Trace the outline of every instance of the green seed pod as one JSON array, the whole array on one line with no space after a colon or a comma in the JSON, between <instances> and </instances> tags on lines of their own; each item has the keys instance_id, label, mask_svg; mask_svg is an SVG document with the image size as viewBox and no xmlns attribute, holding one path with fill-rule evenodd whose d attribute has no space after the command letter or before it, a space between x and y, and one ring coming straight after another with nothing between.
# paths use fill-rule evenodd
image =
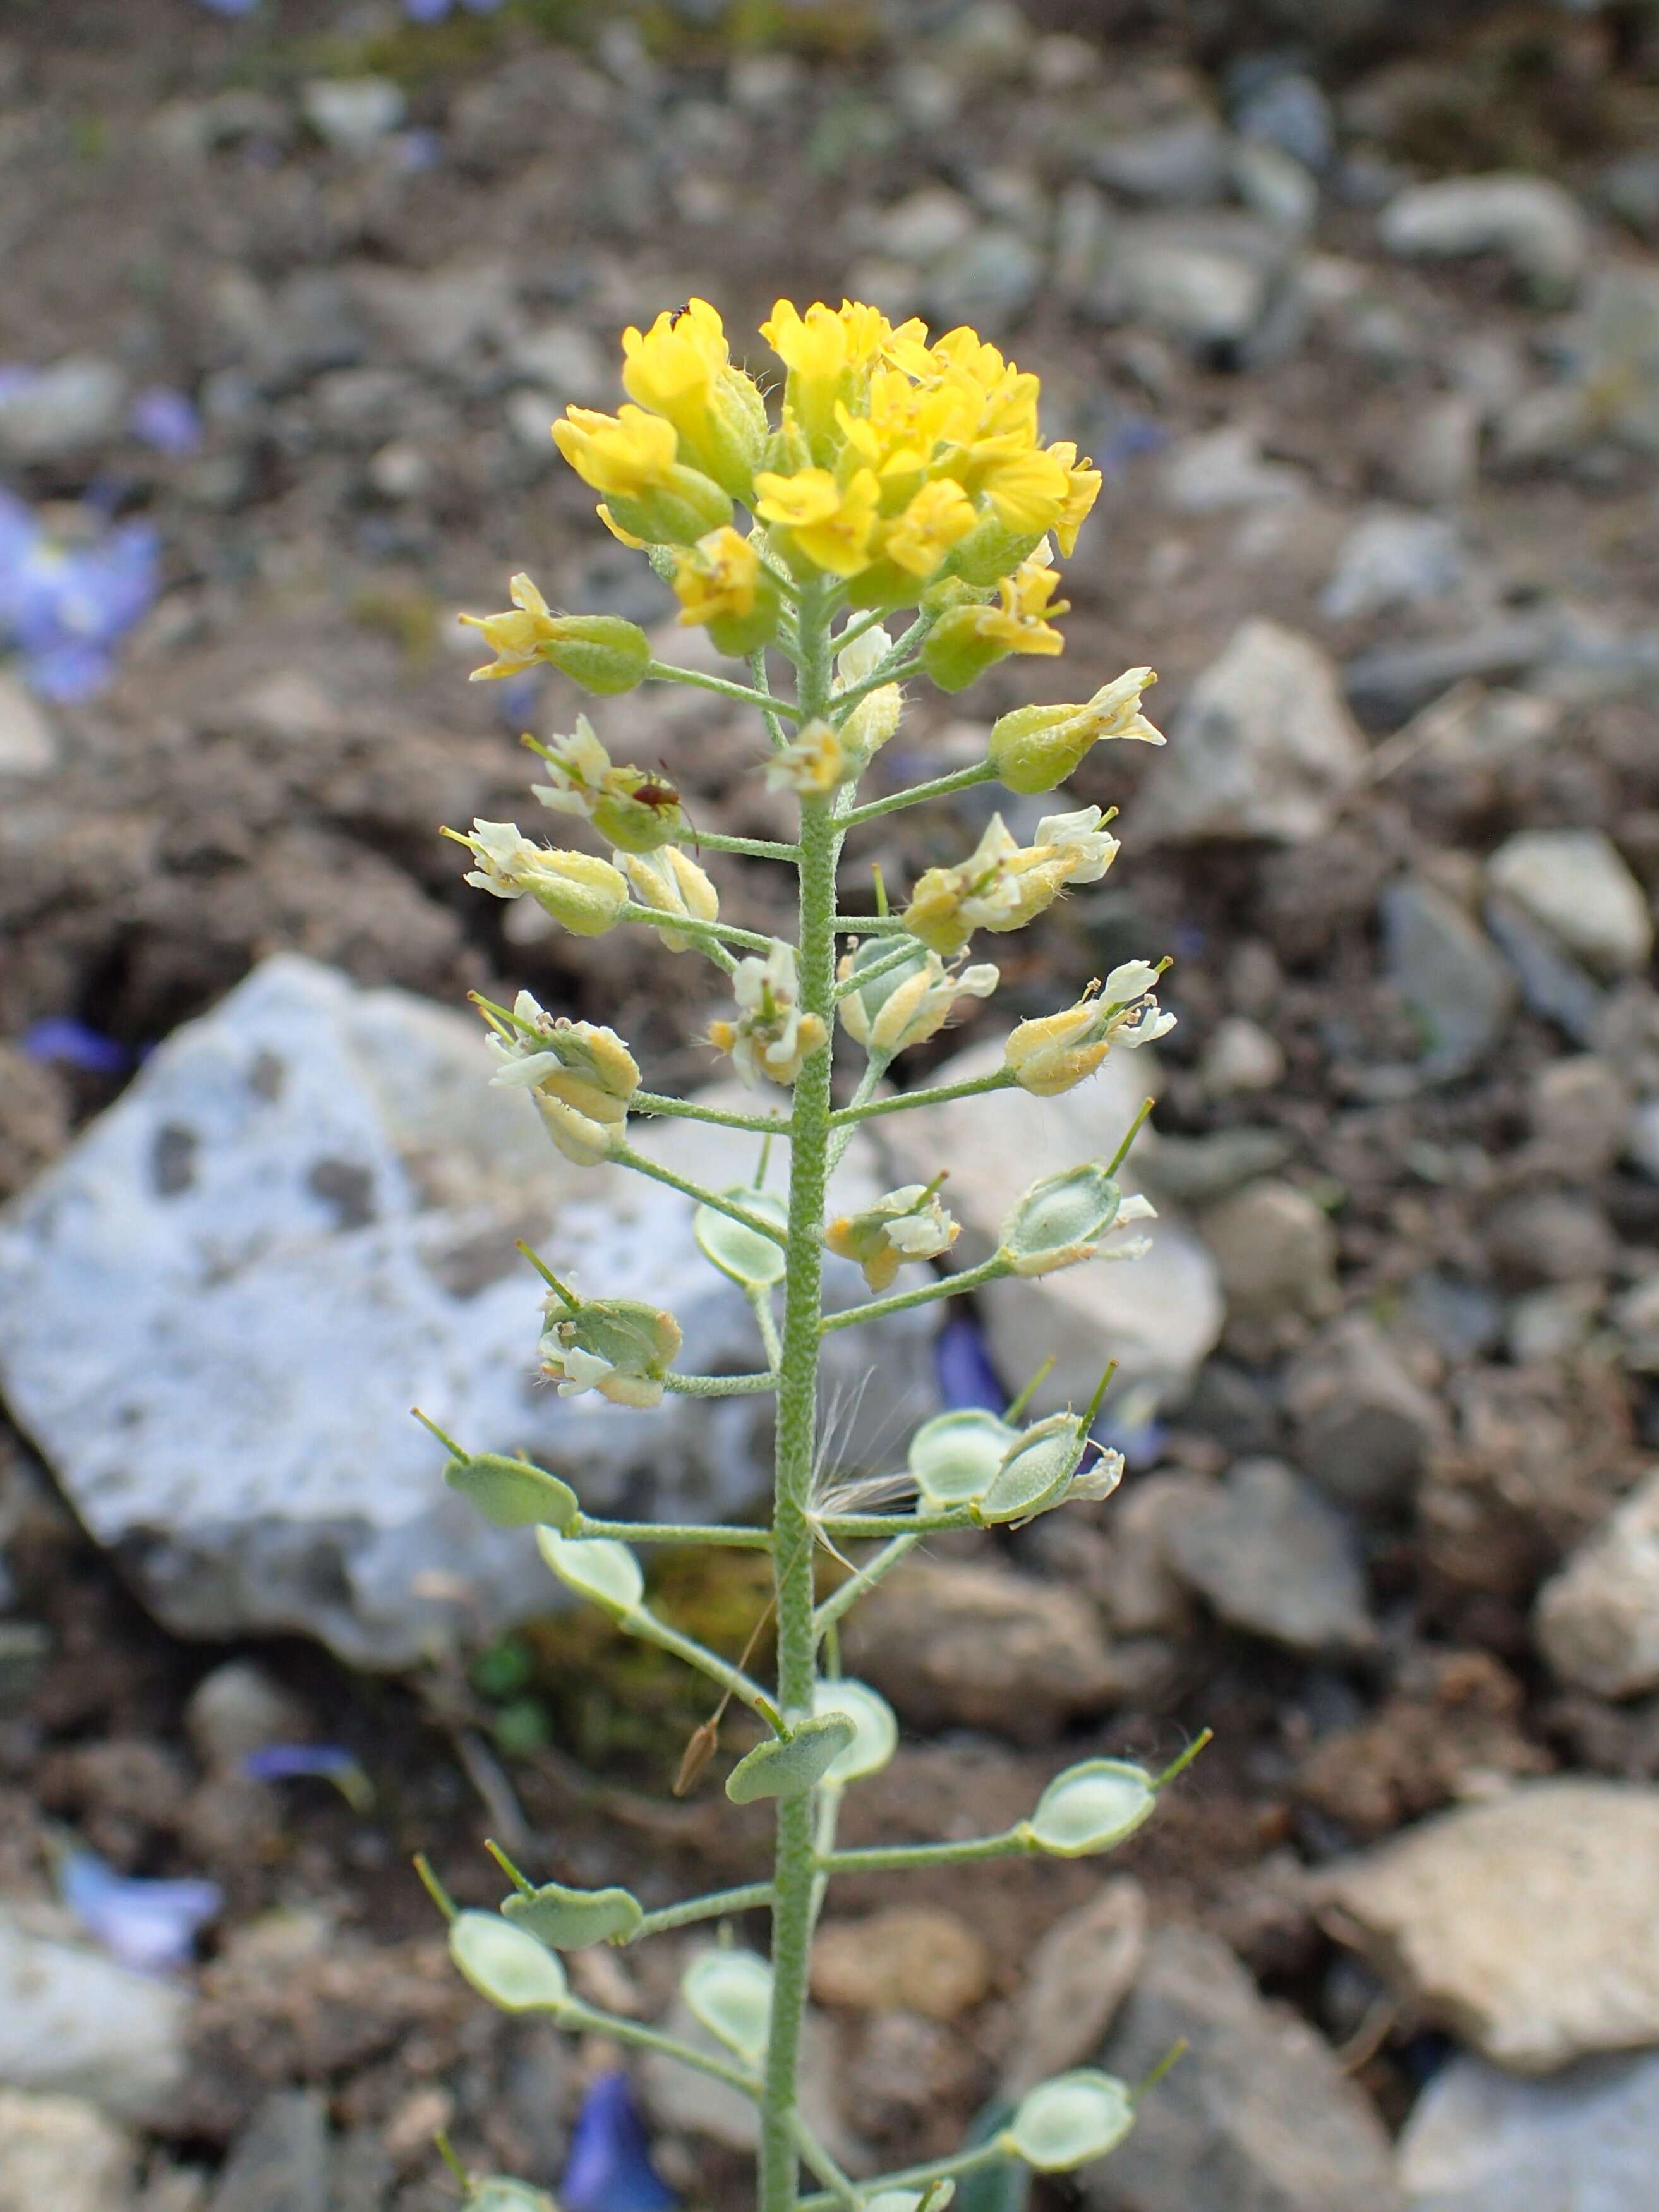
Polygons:
<instances>
[{"instance_id":1,"label":"green seed pod","mask_svg":"<svg viewBox=\"0 0 1659 2212\"><path fill-rule=\"evenodd\" d=\"M1127 2135L1134 2121L1133 2100L1128 2087L1116 2078L1092 2069L1078 2069L1038 2085L1023 2098L1001 2141L1028 2166L1040 2172L1065 2172L1105 2157Z\"/></svg>"},{"instance_id":2,"label":"green seed pod","mask_svg":"<svg viewBox=\"0 0 1659 2212\"><path fill-rule=\"evenodd\" d=\"M959 606L943 617L922 643L921 656L926 672L940 690L953 694L969 687L992 665L1006 656L1008 648L981 632L978 618L981 610L976 606Z\"/></svg>"},{"instance_id":3,"label":"green seed pod","mask_svg":"<svg viewBox=\"0 0 1659 2212\"><path fill-rule=\"evenodd\" d=\"M764 1798L785 1798L804 1795L819 1784L840 1756L852 1746L858 1733L855 1720L844 1712L830 1712L799 1722L789 1735L764 1741L737 1764L726 1781L726 1793L732 1802L744 1805Z\"/></svg>"},{"instance_id":4,"label":"green seed pod","mask_svg":"<svg viewBox=\"0 0 1659 2212\"><path fill-rule=\"evenodd\" d=\"M861 1681L842 1677L819 1680L814 1690L814 1715L840 1714L853 1721L855 1735L821 1776L821 1786L839 1788L879 1771L890 1762L897 1747L897 1724L893 1711L885 1699Z\"/></svg>"},{"instance_id":5,"label":"green seed pod","mask_svg":"<svg viewBox=\"0 0 1659 2212\"><path fill-rule=\"evenodd\" d=\"M1062 1499L1082 1459L1088 1441L1084 1425L1072 1413L1060 1412L1031 1425L1015 1441L972 1509L973 1518L979 1525L994 1526L1024 1521Z\"/></svg>"},{"instance_id":6,"label":"green seed pod","mask_svg":"<svg viewBox=\"0 0 1659 2212\"><path fill-rule=\"evenodd\" d=\"M908 1455L909 1471L926 1504L939 1510L948 1510L980 1498L993 1480L1012 1447L1018 1443L1018 1431L983 1408L965 1408L942 1413L924 1423L913 1435Z\"/></svg>"},{"instance_id":7,"label":"green seed pod","mask_svg":"<svg viewBox=\"0 0 1659 2212\"><path fill-rule=\"evenodd\" d=\"M782 1279L787 1259L783 1247L707 1205L698 1207L693 1219L694 1236L702 1253L718 1270L744 1289L769 1287ZM775 1222L781 1229L787 1225L787 1206L780 1194L739 1186L727 1190L721 1195L760 1217Z\"/></svg>"},{"instance_id":8,"label":"green seed pod","mask_svg":"<svg viewBox=\"0 0 1659 2212\"><path fill-rule=\"evenodd\" d=\"M611 1539L576 1539L562 1536L554 1528L543 1527L538 1529L538 1545L546 1565L570 1589L621 1620L638 1607L643 1595L643 1577L636 1559L623 1544Z\"/></svg>"},{"instance_id":9,"label":"green seed pod","mask_svg":"<svg viewBox=\"0 0 1659 2212\"><path fill-rule=\"evenodd\" d=\"M740 2057L757 2064L763 2056L769 2033L773 1981L771 1967L755 1953L739 1949L708 1950L695 1959L681 1981L681 1996L694 2017L715 2038Z\"/></svg>"},{"instance_id":10,"label":"green seed pod","mask_svg":"<svg viewBox=\"0 0 1659 2212\"><path fill-rule=\"evenodd\" d=\"M447 1485L467 1498L485 1518L499 1527L514 1528L545 1524L567 1534L574 1526L580 1510L574 1490L560 1479L524 1460L499 1454L487 1453L451 1460L443 1472Z\"/></svg>"},{"instance_id":11,"label":"green seed pod","mask_svg":"<svg viewBox=\"0 0 1659 2212\"><path fill-rule=\"evenodd\" d=\"M453 1961L475 1990L492 2003L507 2011L551 2010L556 2013L568 2000L567 1980L558 1958L528 1933L512 1927L494 1913L469 1911L458 1914L448 1928L448 1943Z\"/></svg>"},{"instance_id":12,"label":"green seed pod","mask_svg":"<svg viewBox=\"0 0 1659 2212\"><path fill-rule=\"evenodd\" d=\"M616 1887L586 1892L550 1882L529 1892L516 1892L505 1899L500 1910L508 1923L526 1931L545 1947L556 1950L577 1950L601 1942L625 1941L639 1925L644 1915L637 1899L624 1888Z\"/></svg>"},{"instance_id":13,"label":"green seed pod","mask_svg":"<svg viewBox=\"0 0 1659 2212\"><path fill-rule=\"evenodd\" d=\"M551 617L547 626L551 634L539 647L540 657L589 691L600 696L613 696L633 690L643 680L653 653L647 634L639 625L619 617L572 615Z\"/></svg>"},{"instance_id":14,"label":"green seed pod","mask_svg":"<svg viewBox=\"0 0 1659 2212\"><path fill-rule=\"evenodd\" d=\"M1026 1190L1006 1219L1001 1231L1000 1253L1015 1274L1025 1277L1040 1276L1091 1257L1115 1221L1121 1203L1119 1187L1098 1163L1089 1163L1041 1179Z\"/></svg>"},{"instance_id":15,"label":"green seed pod","mask_svg":"<svg viewBox=\"0 0 1659 2212\"><path fill-rule=\"evenodd\" d=\"M988 515L953 548L945 565L946 575L980 588L992 586L1018 567L1042 541L1042 532L1013 532L993 515Z\"/></svg>"},{"instance_id":16,"label":"green seed pod","mask_svg":"<svg viewBox=\"0 0 1659 2212\"><path fill-rule=\"evenodd\" d=\"M1129 1762L1109 1759L1085 1761L1057 1776L1044 1790L1027 1826L1034 1840L1043 1852L1064 1857L1091 1856L1116 1847L1150 1818L1156 1804L1156 1786L1143 1769Z\"/></svg>"}]
</instances>

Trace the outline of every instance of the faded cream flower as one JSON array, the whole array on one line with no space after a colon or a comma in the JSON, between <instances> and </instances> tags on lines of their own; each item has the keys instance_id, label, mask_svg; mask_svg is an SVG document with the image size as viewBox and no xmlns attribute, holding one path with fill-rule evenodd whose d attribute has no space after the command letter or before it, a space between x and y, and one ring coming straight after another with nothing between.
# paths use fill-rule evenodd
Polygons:
<instances>
[{"instance_id":1,"label":"faded cream flower","mask_svg":"<svg viewBox=\"0 0 1659 2212\"><path fill-rule=\"evenodd\" d=\"M993 817L972 856L955 867L929 869L917 883L903 919L911 933L943 956L960 951L977 928L1000 933L1021 927L1042 911L1068 886L1097 882L1110 866L1120 847L1103 826L1107 817L1096 805L1041 819L1031 847L1019 847L999 814Z\"/></svg>"},{"instance_id":2,"label":"faded cream flower","mask_svg":"<svg viewBox=\"0 0 1659 2212\"><path fill-rule=\"evenodd\" d=\"M1136 740L1162 746L1165 738L1141 712L1142 692L1157 679L1153 671L1145 666L1133 669L1099 690L1085 705L1024 706L1000 717L991 730L987 757L1000 781L1025 796L1053 789L1074 770L1096 742L1112 739Z\"/></svg>"},{"instance_id":3,"label":"faded cream flower","mask_svg":"<svg viewBox=\"0 0 1659 2212\"><path fill-rule=\"evenodd\" d=\"M824 1230L824 1243L830 1251L859 1263L869 1290L878 1294L889 1288L902 1264L938 1257L952 1248L961 1227L943 1206L936 1185L911 1184L895 1189L858 1213L833 1219Z\"/></svg>"},{"instance_id":4,"label":"faded cream flower","mask_svg":"<svg viewBox=\"0 0 1659 2212\"><path fill-rule=\"evenodd\" d=\"M546 1325L538 1346L541 1373L557 1383L560 1396L577 1396L592 1389L617 1404L647 1410L661 1403L667 1370L681 1345L682 1333L672 1315L636 1300L588 1299L574 1302L555 1291L546 1301Z\"/></svg>"},{"instance_id":5,"label":"faded cream flower","mask_svg":"<svg viewBox=\"0 0 1659 2212\"><path fill-rule=\"evenodd\" d=\"M520 832L516 824L477 819L469 835L446 830L444 834L466 848L478 865L464 878L470 885L507 901L528 895L573 933L586 936L602 935L616 924L627 901L627 882L612 865L591 854L539 847Z\"/></svg>"},{"instance_id":6,"label":"faded cream flower","mask_svg":"<svg viewBox=\"0 0 1659 2212\"><path fill-rule=\"evenodd\" d=\"M584 714L579 714L572 733L555 736L545 744L526 738L526 742L550 767L553 781L531 787L533 793L550 811L586 819L614 844L629 853L651 853L684 835L688 828L676 787L663 775L651 774L635 766L616 764Z\"/></svg>"},{"instance_id":7,"label":"faded cream flower","mask_svg":"<svg viewBox=\"0 0 1659 2212\"><path fill-rule=\"evenodd\" d=\"M1024 1022L1011 1033L1005 1049L1005 1064L1022 1088L1040 1097L1060 1095L1093 1073L1114 1046L1132 1049L1154 1042L1174 1029L1176 1017L1160 1009L1154 991L1164 967L1137 960L1115 969L1102 984L1092 984L1079 1002L1052 1015Z\"/></svg>"},{"instance_id":8,"label":"faded cream flower","mask_svg":"<svg viewBox=\"0 0 1659 2212\"><path fill-rule=\"evenodd\" d=\"M615 852L612 860L626 878L636 902L665 915L710 923L719 919L719 898L715 885L704 870L679 847L670 845L645 854ZM690 950L696 940L683 931L665 927L657 932L660 942L672 954Z\"/></svg>"},{"instance_id":9,"label":"faded cream flower","mask_svg":"<svg viewBox=\"0 0 1659 2212\"><path fill-rule=\"evenodd\" d=\"M851 709L839 727L843 746L860 769L895 734L902 715L902 696L899 685L889 683L869 693ZM892 650L892 641L885 629L878 625L848 643L836 656L834 690L838 696L852 691L868 679Z\"/></svg>"},{"instance_id":10,"label":"faded cream flower","mask_svg":"<svg viewBox=\"0 0 1659 2212\"><path fill-rule=\"evenodd\" d=\"M794 1082L805 1060L827 1042L827 1028L818 1015L800 1010L794 948L776 940L765 960L751 956L739 961L732 981L739 1012L737 1022L716 1021L709 1025L708 1041L730 1054L744 1081L757 1089L763 1078L787 1087Z\"/></svg>"},{"instance_id":11,"label":"faded cream flower","mask_svg":"<svg viewBox=\"0 0 1659 2212\"><path fill-rule=\"evenodd\" d=\"M958 998L988 999L998 987L1000 973L993 963L980 963L963 969L947 969L937 953L916 948L911 958L844 994L839 1004L842 1028L875 1059L888 1060L900 1051L931 1038L945 1024ZM844 984L862 970L890 958L896 947L891 936L868 938L839 963L838 977Z\"/></svg>"},{"instance_id":12,"label":"faded cream flower","mask_svg":"<svg viewBox=\"0 0 1659 2212\"><path fill-rule=\"evenodd\" d=\"M625 1042L607 1027L551 1017L528 991L520 991L508 1019L497 1009L478 1001L490 1026L489 1048L496 1063L492 1086L527 1089L554 1143L565 1157L579 1165L594 1165L611 1157L624 1138L629 1105L640 1085L640 1070Z\"/></svg>"},{"instance_id":13,"label":"faded cream flower","mask_svg":"<svg viewBox=\"0 0 1659 2212\"><path fill-rule=\"evenodd\" d=\"M850 758L842 736L826 720L815 719L805 723L766 764L765 779L769 790L791 792L800 797L823 797L849 780L857 771L857 763Z\"/></svg>"}]
</instances>

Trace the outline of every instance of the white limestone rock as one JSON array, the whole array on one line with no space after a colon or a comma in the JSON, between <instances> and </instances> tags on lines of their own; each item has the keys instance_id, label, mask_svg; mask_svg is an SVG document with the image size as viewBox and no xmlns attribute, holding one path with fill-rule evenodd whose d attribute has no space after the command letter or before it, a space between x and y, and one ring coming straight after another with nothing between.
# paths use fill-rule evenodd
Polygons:
<instances>
[{"instance_id":1,"label":"white limestone rock","mask_svg":"<svg viewBox=\"0 0 1659 2212\"><path fill-rule=\"evenodd\" d=\"M213 1636L303 1629L357 1664L397 1666L416 1658L435 1633L488 1633L552 1601L553 1587L526 1535L492 1528L441 1484L441 1453L408 1413L416 1404L471 1450L523 1449L572 1481L592 1510L714 1516L748 1508L764 1486L770 1400L670 1398L651 1413L556 1395L534 1372L541 1288L513 1247L522 1237L581 1291L647 1298L677 1313L684 1371L743 1371L760 1364L760 1345L744 1299L696 1250L685 1198L618 1168L577 1169L555 1153L527 1101L488 1086L489 1060L473 1020L396 990L364 991L319 963L281 954L155 1052L125 1095L0 1216L0 1385L95 1538L120 1553L151 1607L177 1633ZM932 1313L925 1310L833 1340L831 1386L866 1382L847 1449L851 1464L933 1410ZM716 1186L747 1181L758 1157L754 1137L679 1121L634 1126L639 1149ZM861 1142L844 1162L835 1200L846 1211L885 1188ZM856 1269L830 1260L827 1291L841 1304L865 1296Z\"/></svg>"}]
</instances>

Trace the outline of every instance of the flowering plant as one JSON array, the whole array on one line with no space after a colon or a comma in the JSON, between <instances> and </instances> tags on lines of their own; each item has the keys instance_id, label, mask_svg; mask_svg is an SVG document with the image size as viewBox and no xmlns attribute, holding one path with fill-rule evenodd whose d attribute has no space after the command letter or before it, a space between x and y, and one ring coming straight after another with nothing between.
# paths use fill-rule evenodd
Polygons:
<instances>
[{"instance_id":1,"label":"flowering plant","mask_svg":"<svg viewBox=\"0 0 1659 2212\"><path fill-rule=\"evenodd\" d=\"M854 2182L805 2120L796 2092L807 1958L826 1884L839 1874L1113 1849L1152 1812L1168 1775L1097 1758L1061 1774L1006 1832L955 1841L836 1849L844 1790L891 1757L895 1719L871 1687L841 1676L838 1623L921 1540L938 1531L1015 1523L1111 1492L1122 1462L1089 1435L1109 1378L1084 1410L1020 1425L1020 1407L945 1413L913 1438L904 1476L883 1490L902 1509L861 1513L815 1490L820 1348L827 1334L1005 1277L1134 1255L1116 1231L1152 1214L1121 1194L1111 1158L1040 1178L1011 1210L994 1254L978 1267L899 1290L898 1276L945 1254L958 1235L936 1178L825 1219L827 1181L854 1131L873 1115L1013 1085L1052 1097L1166 1031L1158 965L1133 961L1080 999L1012 1030L1000 1067L971 1081L879 1094L895 1059L933 1036L963 998L988 998L1000 978L990 963L965 963L977 934L1024 927L1069 888L1098 880L1118 852L1100 809L1057 800L1023 845L998 816L956 865L931 868L898 913L837 912L844 841L894 810L995 779L1022 795L1053 792L1098 741L1164 741L1140 710L1152 672L1138 667L1078 705L1027 708L1000 717L975 765L860 803L859 781L903 711L903 684L921 674L949 692L1012 653L1059 653L1054 550L1069 555L1101 478L1074 447L1040 440L1036 382L972 332L894 325L871 306L779 303L762 332L787 371L776 422L705 301L623 334L625 404L615 416L574 407L552 427L564 459L599 496L599 519L672 585L684 624L702 627L748 678L715 676L663 663L637 625L552 612L529 578L513 582L513 611L470 618L495 656L478 677L509 676L540 660L602 697L651 681L699 684L757 713L769 746L767 781L793 797L796 834L786 842L698 832L695 845L784 864L798 878L798 932L792 944L723 922L717 889L692 845L678 793L663 776L615 763L587 720L537 747L552 779L536 793L565 828L583 822L613 848L610 857L540 845L512 823L476 822L469 881L499 898L532 897L569 930L656 930L670 951L696 948L728 977L735 1008L708 1038L771 1105L755 1113L641 1088L641 1070L611 1030L550 1018L529 994L486 1007L499 1084L525 1088L566 1158L670 1179L696 1205L698 1243L753 1308L763 1364L748 1375L680 1372L674 1318L635 1300L579 1294L550 1276L542 1370L563 1391L655 1406L665 1394L776 1395L775 1485L763 1525L651 1525L589 1516L568 1483L523 1462L452 1447L448 1482L504 1525L533 1525L552 1573L628 1632L678 1654L760 1720L763 1740L734 1765L726 1794L775 1803L776 1845L769 1878L648 1913L629 1892L514 1883L499 1913L452 1913L459 1970L490 2000L668 2052L755 2100L762 2211L936 2212L955 2179L1000 2161L1060 2172L1105 2154L1133 2118L1134 2091L1085 2069L1039 2086L988 2142L875 2181ZM635 1547L701 1543L759 1549L771 1557L776 1680L769 1688L651 1613ZM682 1994L712 2041L694 2048L571 1994L559 1952L766 1909L770 1960L740 1948L705 1953ZM689 1115L789 1147L787 1200L762 1189L715 1191L663 1170L629 1143L630 1115ZM872 1296L825 1315L820 1275L827 1248L861 1267ZM878 1548L820 1601L814 1567L818 1549ZM689 1788L713 1753L719 1714L692 1738L678 1787ZM835 1085L837 1028L863 1058L849 1092Z\"/></svg>"}]
</instances>

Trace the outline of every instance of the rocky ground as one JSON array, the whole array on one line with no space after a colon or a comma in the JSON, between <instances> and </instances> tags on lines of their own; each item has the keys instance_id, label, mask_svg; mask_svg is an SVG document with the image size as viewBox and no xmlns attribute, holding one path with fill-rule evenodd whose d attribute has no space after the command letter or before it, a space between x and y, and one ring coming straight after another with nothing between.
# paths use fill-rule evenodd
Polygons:
<instances>
[{"instance_id":1,"label":"rocky ground","mask_svg":"<svg viewBox=\"0 0 1659 2212\"><path fill-rule=\"evenodd\" d=\"M523 724L567 727L574 696L468 690L459 608L527 567L556 604L665 622L670 602L597 532L545 436L566 401L610 404L615 331L696 292L751 327L780 291L973 320L1042 372L1051 434L1076 435L1107 473L1068 580L1066 658L998 672L951 708L918 702L894 775L973 759L993 714L1151 660L1170 746L1089 763L1078 801L1122 806L1125 853L1110 877L1007 961L993 1008L940 1042L939 1060L1132 954L1175 955L1155 1135L1137 1158L1164 1220L1145 1274L1104 1268L978 1316L993 1357L1016 1382L1047 1347L1069 1384L1104 1344L1127 1367L1121 1495L991 1547L942 1547L871 1602L850 1653L908 1729L892 1768L854 1802L852 1838L971 1832L1018 1818L1062 1765L1097 1750L1171 1758L1200 1726L1218 1741L1113 1863L957 1870L924 1911L890 1881L849 1884L816 1966L827 2124L854 2158L927 2155L951 2142L1035 2054L1133 2076L1186 2038L1139 2127L1107 2167L1084 2179L1098 2212L1559 2212L1593 2166L1600 2203L1636 2209L1659 2100L1659 46L1640 8L617 9L522 1L415 28L396 8L289 1L227 23L187 0L90 0L9 15L0 40L0 1192L33 1190L9 1216L6 1390L21 1424L0 1443L0 2206L425 2212L451 2200L430 2139L554 2182L599 2055L484 2014L450 1973L409 1855L425 1848L458 1896L493 1901L482 1843L513 1841L538 1875L634 1884L648 1900L753 1876L764 1823L663 1792L685 1730L702 1717L672 1673L566 1616L497 1635L467 1590L431 1582L443 1528L389 1566L326 1480L305 1493L303 1559L269 1551L268 1496L327 1466L331 1408L251 1399L227 1449L246 1474L214 1508L169 1487L188 1406L166 1375L102 1418L54 1348L84 1329L86 1279L64 1241L71 1190L93 1212L100 1281L130 1226L124 1162L192 1174L164 1111L173 1059L147 1063L94 1142L52 1164L178 1024L272 1022L283 990L374 1025L387 1062L430 1069L453 1033L401 1000L357 1002L343 978L454 1006L467 988L526 984L631 1040L659 1089L711 1079L698 1039L716 993L687 961L554 936L462 890L434 825L522 804ZM477 1129L441 1138L411 1117L406 1086L327 1094L392 1182L423 1146L410 1249L438 1223L445 1340L471 1359L509 1223ZM216 1883L198 1961L168 1978L137 1978L76 1932L60 1874L78 1844L121 1873ZM766 834L754 748L709 702L624 699L603 728L635 757L663 761L708 827ZM305 1306L324 1283L351 1336L386 1260L350 1243L358 1186L332 1174L298 1106L290 1171L319 1208L315 1249L261 1276L251 1314ZM648 2075L642 2093L667 2179L693 2204L742 2201L729 2122ZM984 1231L1030 1119L952 1119L907 1140L950 1152L968 1237ZM670 1471L631 1437L599 1456L619 1495L747 1465L764 1440L678 1438ZM670 1945L579 1963L596 2000L653 2017L672 2002ZM752 1584L681 1572L658 1601L740 1645ZM942 811L858 854L900 883L982 818ZM354 1802L317 1776L256 1779L249 1753L331 1745ZM17 549L54 540L76 606L26 606ZM1108 1085L1065 1106L1056 1146L1094 1142L1126 1103ZM734 868L728 909L764 925L775 888ZM256 1219L267 1160L224 1141ZM930 1390L924 1345L881 1419Z\"/></svg>"}]
</instances>

